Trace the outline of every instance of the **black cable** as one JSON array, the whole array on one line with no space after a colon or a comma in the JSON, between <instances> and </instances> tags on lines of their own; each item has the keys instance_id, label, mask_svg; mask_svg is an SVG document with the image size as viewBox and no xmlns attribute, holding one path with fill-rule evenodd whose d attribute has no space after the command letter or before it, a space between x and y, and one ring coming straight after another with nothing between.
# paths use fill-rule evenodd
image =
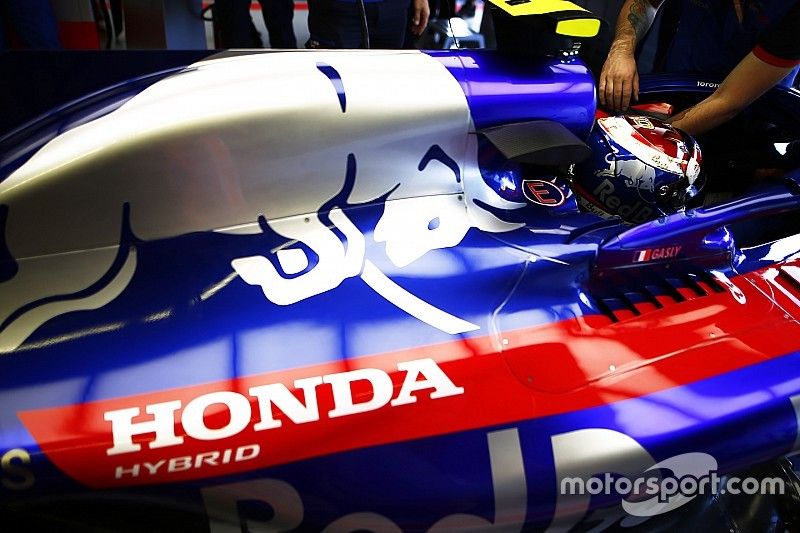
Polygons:
<instances>
[{"instance_id":1,"label":"black cable","mask_svg":"<svg viewBox=\"0 0 800 533\"><path fill-rule=\"evenodd\" d=\"M364 0L358 0L358 4L361 16L362 41L364 45L364 48L368 49L370 48L369 33L368 25Z\"/></svg>"}]
</instances>

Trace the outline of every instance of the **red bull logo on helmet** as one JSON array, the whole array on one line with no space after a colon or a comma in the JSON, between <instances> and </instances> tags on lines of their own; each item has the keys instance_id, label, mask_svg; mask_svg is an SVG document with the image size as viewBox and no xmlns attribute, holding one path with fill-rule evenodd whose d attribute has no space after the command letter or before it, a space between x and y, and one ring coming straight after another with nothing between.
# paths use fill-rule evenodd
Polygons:
<instances>
[{"instance_id":1,"label":"red bull logo on helmet","mask_svg":"<svg viewBox=\"0 0 800 533\"><path fill-rule=\"evenodd\" d=\"M606 178L599 186L592 191L595 197L609 212L616 213L624 219L634 223L642 223L653 218L654 210L646 205L642 202L638 201L632 205L624 203L620 196L614 194L616 189L613 183Z\"/></svg>"}]
</instances>

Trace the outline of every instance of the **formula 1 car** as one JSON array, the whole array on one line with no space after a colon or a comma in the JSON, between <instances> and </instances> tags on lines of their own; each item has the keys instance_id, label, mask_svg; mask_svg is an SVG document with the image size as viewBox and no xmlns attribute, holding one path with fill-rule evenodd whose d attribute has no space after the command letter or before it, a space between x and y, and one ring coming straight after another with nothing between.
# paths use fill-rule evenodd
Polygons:
<instances>
[{"instance_id":1,"label":"formula 1 car","mask_svg":"<svg viewBox=\"0 0 800 533\"><path fill-rule=\"evenodd\" d=\"M582 209L573 183L597 114L594 82L573 44L597 32L598 19L568 2L508 1L495 21L500 50L232 52L185 68L132 80L53 111L0 140L0 517L4 530L375 531L667 530L680 526L706 530L797 529L800 487L788 456L800 445L800 165L768 151L800 139L800 92L775 88L703 147L709 189L725 192L663 216L627 222ZM671 103L678 111L714 91L714 80L653 76L641 81L642 104ZM617 482L646 479L681 488L656 496ZM741 482L740 490L696 491L711 476ZM781 491L749 490L747 481L768 481ZM522 186L527 198L516 201L503 194ZM526 168L525 182L514 181L513 164ZM615 490L603 492L589 481L606 480Z\"/></svg>"}]
</instances>

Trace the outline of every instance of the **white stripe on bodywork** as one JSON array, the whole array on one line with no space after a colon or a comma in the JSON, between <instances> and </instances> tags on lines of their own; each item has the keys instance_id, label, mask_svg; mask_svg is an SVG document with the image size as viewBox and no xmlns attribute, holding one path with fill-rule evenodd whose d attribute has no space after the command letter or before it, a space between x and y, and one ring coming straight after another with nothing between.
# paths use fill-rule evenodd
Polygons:
<instances>
[{"instance_id":1,"label":"white stripe on bodywork","mask_svg":"<svg viewBox=\"0 0 800 533\"><path fill-rule=\"evenodd\" d=\"M796 307L800 307L800 299L780 283L778 282L778 278L780 275L782 269L788 275L792 276L792 268L797 269L797 267L790 267L784 266L779 269L775 268L771 268L764 272L763 277L767 282L777 289L793 303Z\"/></svg>"},{"instance_id":2,"label":"white stripe on bodywork","mask_svg":"<svg viewBox=\"0 0 800 533\"><path fill-rule=\"evenodd\" d=\"M383 274L371 261L366 259L361 277L369 286L384 298L399 308L420 320L449 334L457 334L479 329L479 326L449 314L424 301L405 290Z\"/></svg>"},{"instance_id":3,"label":"white stripe on bodywork","mask_svg":"<svg viewBox=\"0 0 800 533\"><path fill-rule=\"evenodd\" d=\"M115 299L129 284L134 274L137 263L137 255L135 247L131 246L127 259L119 272L104 288L93 294L83 298L72 300L56 301L32 308L10 323L0 334L0 353L11 352L20 346L33 332L50 319L71 312L98 309Z\"/></svg>"},{"instance_id":4,"label":"white stripe on bodywork","mask_svg":"<svg viewBox=\"0 0 800 533\"><path fill-rule=\"evenodd\" d=\"M788 263L800 258L800 234L798 234L776 241L770 245L769 251L765 256L761 258L761 261L775 263Z\"/></svg>"}]
</instances>

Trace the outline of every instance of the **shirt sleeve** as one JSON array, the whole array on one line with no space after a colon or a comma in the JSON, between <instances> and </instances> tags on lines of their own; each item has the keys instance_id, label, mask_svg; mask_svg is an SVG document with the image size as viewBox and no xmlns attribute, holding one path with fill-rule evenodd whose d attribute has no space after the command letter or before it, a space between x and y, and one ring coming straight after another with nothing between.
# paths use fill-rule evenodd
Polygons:
<instances>
[{"instance_id":1,"label":"shirt sleeve","mask_svg":"<svg viewBox=\"0 0 800 533\"><path fill-rule=\"evenodd\" d=\"M777 67L788 68L800 65L800 2L797 2L785 16L767 29L760 39L753 51L754 55L764 62Z\"/></svg>"}]
</instances>

